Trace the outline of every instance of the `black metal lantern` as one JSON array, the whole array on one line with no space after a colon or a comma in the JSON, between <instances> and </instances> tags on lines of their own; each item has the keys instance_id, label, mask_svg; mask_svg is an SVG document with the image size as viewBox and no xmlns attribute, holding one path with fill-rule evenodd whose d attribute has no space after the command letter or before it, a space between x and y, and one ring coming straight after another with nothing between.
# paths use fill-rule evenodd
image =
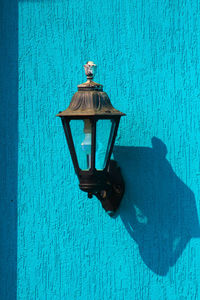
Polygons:
<instances>
[{"instance_id":1,"label":"black metal lantern","mask_svg":"<svg viewBox=\"0 0 200 300\"><path fill-rule=\"evenodd\" d=\"M103 86L92 81L96 69L96 65L90 61L84 66L88 81L78 86L78 92L75 93L68 108L57 115L61 118L68 145L76 174L79 180L79 186L81 190L88 193L89 199L94 195L100 200L104 209L112 216L119 206L124 193L124 182L120 170L115 161L110 159L111 157L120 119L125 114L117 110L113 107L107 94L103 90Z\"/></svg>"}]
</instances>

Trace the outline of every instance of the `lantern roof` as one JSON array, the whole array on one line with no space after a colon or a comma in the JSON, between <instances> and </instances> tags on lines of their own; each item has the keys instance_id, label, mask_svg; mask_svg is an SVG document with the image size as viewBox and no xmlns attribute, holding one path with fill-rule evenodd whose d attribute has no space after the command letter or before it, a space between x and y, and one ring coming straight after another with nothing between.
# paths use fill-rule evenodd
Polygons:
<instances>
[{"instance_id":1,"label":"lantern roof","mask_svg":"<svg viewBox=\"0 0 200 300\"><path fill-rule=\"evenodd\" d=\"M92 80L94 76L97 67L92 61L88 61L84 66L86 77L87 75L87 82L78 85L78 90L73 96L69 106L67 109L59 113L57 116L61 117L65 117L98 116L112 117L113 116L122 116L126 115L113 107L109 98L107 94L103 90L103 86L100 84L93 81Z\"/></svg>"}]
</instances>

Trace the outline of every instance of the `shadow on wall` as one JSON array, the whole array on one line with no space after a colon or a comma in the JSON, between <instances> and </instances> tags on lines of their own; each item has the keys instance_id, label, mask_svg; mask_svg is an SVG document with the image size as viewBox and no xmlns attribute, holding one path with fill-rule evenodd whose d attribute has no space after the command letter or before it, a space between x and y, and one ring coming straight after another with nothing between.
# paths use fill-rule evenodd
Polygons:
<instances>
[{"instance_id":1,"label":"shadow on wall","mask_svg":"<svg viewBox=\"0 0 200 300\"><path fill-rule=\"evenodd\" d=\"M119 214L128 232L138 245L141 257L146 265L154 272L162 276L166 275L172 265L173 266L181 255L185 247L192 237L200 237L200 230L194 194L176 175L166 158L167 150L166 145L159 139L153 136L152 141L152 148L144 147L126 147L116 146L114 149L114 156L121 166L123 166L122 170L126 186L126 192L119 210Z\"/></svg>"},{"instance_id":2,"label":"shadow on wall","mask_svg":"<svg viewBox=\"0 0 200 300\"><path fill-rule=\"evenodd\" d=\"M17 292L17 176L18 168L17 164L18 154L18 79L18 33L17 29L18 25L18 4L16 0L1 0L0 17L0 99L1 103L0 112L0 300L15 300Z\"/></svg>"}]
</instances>

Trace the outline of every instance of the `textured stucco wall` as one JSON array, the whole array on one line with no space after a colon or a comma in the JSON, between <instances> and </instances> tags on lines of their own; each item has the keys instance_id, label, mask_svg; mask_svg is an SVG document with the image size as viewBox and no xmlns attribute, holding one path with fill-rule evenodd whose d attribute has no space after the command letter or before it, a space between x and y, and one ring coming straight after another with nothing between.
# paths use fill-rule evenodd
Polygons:
<instances>
[{"instance_id":1,"label":"textured stucco wall","mask_svg":"<svg viewBox=\"0 0 200 300\"><path fill-rule=\"evenodd\" d=\"M5 160L13 171L17 185L13 182L14 208L9 208L11 197L5 186L5 207L3 214L5 220L11 220L11 225L16 228L10 236L11 244L4 247L4 254L9 248L11 255L5 255L8 262L13 253L17 258L17 276L10 276L7 271L7 285L3 287L2 300L13 300L16 293L15 281L17 277L17 300L69 300L73 299L116 300L155 300L200 299L200 233L198 217L200 210L200 151L199 94L200 12L199 1L142 0L102 1L31 0L18 2L18 13L13 13L13 18L18 18L18 41L8 43L7 49L12 48L15 56L18 50L18 64L15 58L13 64L19 71L18 95L15 88L16 100L4 92L4 99L13 99L11 108L14 115L13 125L7 128L6 140L9 144L9 132L17 137L10 145L10 155L15 164L5 154ZM99 65L95 80L103 85L115 107L128 114L121 122L114 155L121 165L126 183L126 193L118 217L113 220L106 215L97 199L90 199L78 189L78 181L75 175L60 122L55 116L58 111L66 108L77 85L86 80L82 66L89 58ZM15 86L16 79L10 75L12 91ZM15 275L16 267L14 262L9 267ZM12 14L8 7L4 12L4 16ZM9 232L9 222L7 221L4 233ZM7 33L15 35L15 30L11 28ZM18 221L17 227L12 217L12 213ZM18 110L18 123L14 121ZM7 183L12 174L7 173Z\"/></svg>"}]
</instances>

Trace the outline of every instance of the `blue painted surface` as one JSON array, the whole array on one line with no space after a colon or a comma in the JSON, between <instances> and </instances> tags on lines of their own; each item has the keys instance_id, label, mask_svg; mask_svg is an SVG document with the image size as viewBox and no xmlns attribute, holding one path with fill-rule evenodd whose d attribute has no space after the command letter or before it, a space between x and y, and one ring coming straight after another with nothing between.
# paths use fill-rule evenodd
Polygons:
<instances>
[{"instance_id":1,"label":"blue painted surface","mask_svg":"<svg viewBox=\"0 0 200 300\"><path fill-rule=\"evenodd\" d=\"M16 299L17 291L17 197L18 175L18 88L18 34L17 30L18 24L18 6L17 1L0 1L0 87L0 299L11 300Z\"/></svg>"},{"instance_id":2,"label":"blue painted surface","mask_svg":"<svg viewBox=\"0 0 200 300\"><path fill-rule=\"evenodd\" d=\"M14 56L18 55L18 66L15 58L14 66L19 69L18 94L18 113L17 102L11 101L9 95L4 97L13 103L11 110L15 116L15 140L10 146L13 160L10 170L15 174L18 167L17 187L16 176L12 177L14 193L17 197L18 206L17 210L18 222L16 243L16 231L9 238L15 246L13 252L17 256L17 299L23 300L98 299L113 300L148 299L155 300L199 299L200 263L200 231L199 227L200 199L200 150L199 97L200 9L198 1L141 1L63 1L33 1L19 1L18 29L18 43L15 35ZM66 108L78 84L86 81L82 65L88 60L93 60L99 66L95 80L103 85L114 106L128 115L121 122L114 154L122 169L126 183L126 193L117 218L113 220L107 216L96 199L90 199L78 189L78 180L75 176L60 121L54 117L57 112ZM4 295L4 299L14 299L16 288L10 288L10 293ZM7 124L8 136L13 134L13 126L4 115ZM14 76L13 86L16 81L17 70Z\"/></svg>"}]
</instances>

